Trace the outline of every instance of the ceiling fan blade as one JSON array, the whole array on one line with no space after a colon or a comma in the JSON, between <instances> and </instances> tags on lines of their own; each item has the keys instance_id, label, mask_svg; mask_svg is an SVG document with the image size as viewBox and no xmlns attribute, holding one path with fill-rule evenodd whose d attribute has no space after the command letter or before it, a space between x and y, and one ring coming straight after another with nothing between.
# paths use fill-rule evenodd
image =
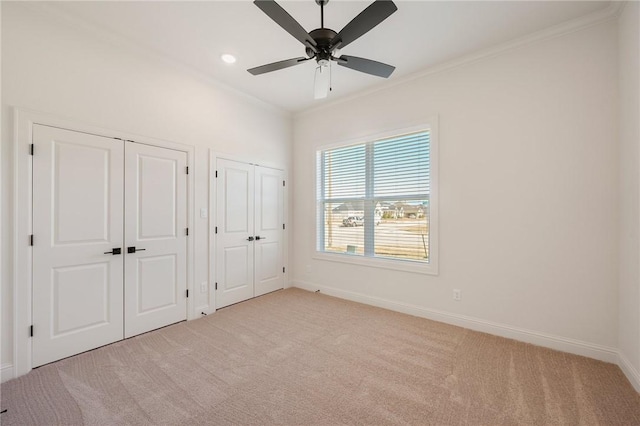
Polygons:
<instances>
[{"instance_id":1,"label":"ceiling fan blade","mask_svg":"<svg viewBox=\"0 0 640 426\"><path fill-rule=\"evenodd\" d=\"M311 58L299 57L276 62L252 68L247 70L247 71L253 75L257 75L266 73L286 68L297 65L310 59Z\"/></svg>"},{"instance_id":2,"label":"ceiling fan blade","mask_svg":"<svg viewBox=\"0 0 640 426\"><path fill-rule=\"evenodd\" d=\"M340 65L354 70L373 75L385 78L387 78L392 74L396 67L387 64L363 58L345 55L341 55L336 62Z\"/></svg>"},{"instance_id":3,"label":"ceiling fan blade","mask_svg":"<svg viewBox=\"0 0 640 426\"><path fill-rule=\"evenodd\" d=\"M316 46L316 42L297 21L278 4L273 0L255 0L254 4L264 12L268 16L285 30L302 43L306 45Z\"/></svg>"},{"instance_id":4,"label":"ceiling fan blade","mask_svg":"<svg viewBox=\"0 0 640 426\"><path fill-rule=\"evenodd\" d=\"M372 29L387 18L397 10L396 5L390 0L376 0L344 27L332 41L331 44L334 48L338 45L341 49L351 43Z\"/></svg>"},{"instance_id":5,"label":"ceiling fan blade","mask_svg":"<svg viewBox=\"0 0 640 426\"><path fill-rule=\"evenodd\" d=\"M327 97L329 91L330 83L330 66L318 66L316 69L314 87L314 99L322 99Z\"/></svg>"}]
</instances>

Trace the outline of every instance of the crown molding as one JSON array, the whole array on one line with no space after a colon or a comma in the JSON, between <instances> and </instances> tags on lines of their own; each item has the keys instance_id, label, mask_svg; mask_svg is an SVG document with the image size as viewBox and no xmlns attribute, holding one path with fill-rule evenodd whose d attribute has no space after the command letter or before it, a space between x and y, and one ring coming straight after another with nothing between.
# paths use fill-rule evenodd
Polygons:
<instances>
[{"instance_id":1,"label":"crown molding","mask_svg":"<svg viewBox=\"0 0 640 426\"><path fill-rule=\"evenodd\" d=\"M161 52L132 42L127 38L107 29L85 22L79 18L43 2L20 1L16 2L31 10L45 14L65 22L78 30L91 34L103 42L107 42L120 49L124 49L149 59L162 62L208 85L239 97L254 105L286 117L297 118L366 96L399 85L431 75L447 71L502 54L536 43L573 33L610 20L618 18L629 1L612 1L606 8L534 33L438 64L400 78L383 82L376 86L332 101L298 111L290 111L262 100L213 78L199 70L176 60Z\"/></svg>"},{"instance_id":2,"label":"crown molding","mask_svg":"<svg viewBox=\"0 0 640 426\"><path fill-rule=\"evenodd\" d=\"M618 1L614 2L617 6L616 16L618 17L621 16L627 6L630 2L632 0L627 0L629 1Z\"/></svg>"},{"instance_id":3,"label":"crown molding","mask_svg":"<svg viewBox=\"0 0 640 426\"><path fill-rule=\"evenodd\" d=\"M440 73L464 66L483 60L511 52L531 45L586 29L613 19L617 19L628 1L612 1L607 7L597 11L533 33L528 35L462 56L455 59L438 64L400 78L386 81L374 87L316 106L293 113L294 120L345 103L400 85L435 74Z\"/></svg>"},{"instance_id":4,"label":"crown molding","mask_svg":"<svg viewBox=\"0 0 640 426\"><path fill-rule=\"evenodd\" d=\"M90 35L98 40L109 44L116 48L133 53L136 57L142 57L155 62L160 62L203 83L244 100L253 105L286 117L292 117L292 112L262 100L226 84L189 65L176 60L169 56L157 50L132 41L128 38L115 32L85 21L54 6L55 2L43 2L19 1L14 2L32 11L55 19L68 25L72 28Z\"/></svg>"}]
</instances>

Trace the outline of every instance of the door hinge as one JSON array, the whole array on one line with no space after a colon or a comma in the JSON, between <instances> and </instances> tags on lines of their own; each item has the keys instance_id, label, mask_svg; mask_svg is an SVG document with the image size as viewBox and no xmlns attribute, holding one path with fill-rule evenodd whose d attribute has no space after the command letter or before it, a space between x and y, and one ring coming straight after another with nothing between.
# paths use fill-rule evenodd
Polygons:
<instances>
[{"instance_id":1,"label":"door hinge","mask_svg":"<svg viewBox=\"0 0 640 426\"><path fill-rule=\"evenodd\" d=\"M284 274L285 272L285 267L282 268L283 272Z\"/></svg>"},{"instance_id":2,"label":"door hinge","mask_svg":"<svg viewBox=\"0 0 640 426\"><path fill-rule=\"evenodd\" d=\"M29 245L32 246L34 245L34 236L32 233L29 237Z\"/></svg>"},{"instance_id":3,"label":"door hinge","mask_svg":"<svg viewBox=\"0 0 640 426\"><path fill-rule=\"evenodd\" d=\"M284 231L285 229L285 225L284 223L282 227L283 229Z\"/></svg>"},{"instance_id":4,"label":"door hinge","mask_svg":"<svg viewBox=\"0 0 640 426\"><path fill-rule=\"evenodd\" d=\"M187 228L189 227L185 228L186 234L186 236L189 236L189 228Z\"/></svg>"},{"instance_id":5,"label":"door hinge","mask_svg":"<svg viewBox=\"0 0 640 426\"><path fill-rule=\"evenodd\" d=\"M285 185L285 181L283 179L283 188Z\"/></svg>"},{"instance_id":6,"label":"door hinge","mask_svg":"<svg viewBox=\"0 0 640 426\"><path fill-rule=\"evenodd\" d=\"M215 174L215 178L218 178L218 172L216 169Z\"/></svg>"},{"instance_id":7,"label":"door hinge","mask_svg":"<svg viewBox=\"0 0 640 426\"><path fill-rule=\"evenodd\" d=\"M218 232L218 228L216 225L215 230L215 234L219 233Z\"/></svg>"},{"instance_id":8,"label":"door hinge","mask_svg":"<svg viewBox=\"0 0 640 426\"><path fill-rule=\"evenodd\" d=\"M186 296L188 299L189 295L189 291L187 288L186 292Z\"/></svg>"},{"instance_id":9,"label":"door hinge","mask_svg":"<svg viewBox=\"0 0 640 426\"><path fill-rule=\"evenodd\" d=\"M186 166L186 173L188 176L189 172L189 168L190 167Z\"/></svg>"},{"instance_id":10,"label":"door hinge","mask_svg":"<svg viewBox=\"0 0 640 426\"><path fill-rule=\"evenodd\" d=\"M33 337L34 333L34 327L32 324L30 327L29 336L32 337Z\"/></svg>"},{"instance_id":11,"label":"door hinge","mask_svg":"<svg viewBox=\"0 0 640 426\"><path fill-rule=\"evenodd\" d=\"M218 288L218 284L216 281L215 286L215 290L219 289Z\"/></svg>"},{"instance_id":12,"label":"door hinge","mask_svg":"<svg viewBox=\"0 0 640 426\"><path fill-rule=\"evenodd\" d=\"M32 157L34 154L34 144L30 144L29 153Z\"/></svg>"}]
</instances>

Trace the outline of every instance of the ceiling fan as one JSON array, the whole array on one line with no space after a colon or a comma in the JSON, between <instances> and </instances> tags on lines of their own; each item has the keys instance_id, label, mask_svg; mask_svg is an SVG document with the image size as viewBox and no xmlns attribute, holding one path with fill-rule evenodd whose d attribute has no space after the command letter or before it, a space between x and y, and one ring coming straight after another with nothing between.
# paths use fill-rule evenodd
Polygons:
<instances>
[{"instance_id":1,"label":"ceiling fan","mask_svg":"<svg viewBox=\"0 0 640 426\"><path fill-rule=\"evenodd\" d=\"M331 29L324 27L324 7L330 0L315 0L321 9L321 27L308 32L274 0L255 0L254 4L281 27L306 46L306 57L299 57L276 62L248 69L253 76L290 67L314 59L317 63L314 94L316 99L325 98L330 90L330 62L334 61L341 66L372 75L387 78L391 75L395 67L387 64L355 56L341 55L339 51L372 29L387 18L398 9L392 0L376 0L352 20L338 33Z\"/></svg>"}]
</instances>

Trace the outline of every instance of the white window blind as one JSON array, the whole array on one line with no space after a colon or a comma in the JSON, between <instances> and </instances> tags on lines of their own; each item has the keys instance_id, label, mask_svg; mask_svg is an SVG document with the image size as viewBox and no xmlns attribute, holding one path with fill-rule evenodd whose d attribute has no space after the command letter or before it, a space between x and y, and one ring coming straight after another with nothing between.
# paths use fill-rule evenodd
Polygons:
<instances>
[{"instance_id":1,"label":"white window blind","mask_svg":"<svg viewBox=\"0 0 640 426\"><path fill-rule=\"evenodd\" d=\"M365 257L378 257L426 263L430 263L431 135L429 129L391 138L320 151L317 157L317 207L318 251Z\"/></svg>"}]
</instances>

